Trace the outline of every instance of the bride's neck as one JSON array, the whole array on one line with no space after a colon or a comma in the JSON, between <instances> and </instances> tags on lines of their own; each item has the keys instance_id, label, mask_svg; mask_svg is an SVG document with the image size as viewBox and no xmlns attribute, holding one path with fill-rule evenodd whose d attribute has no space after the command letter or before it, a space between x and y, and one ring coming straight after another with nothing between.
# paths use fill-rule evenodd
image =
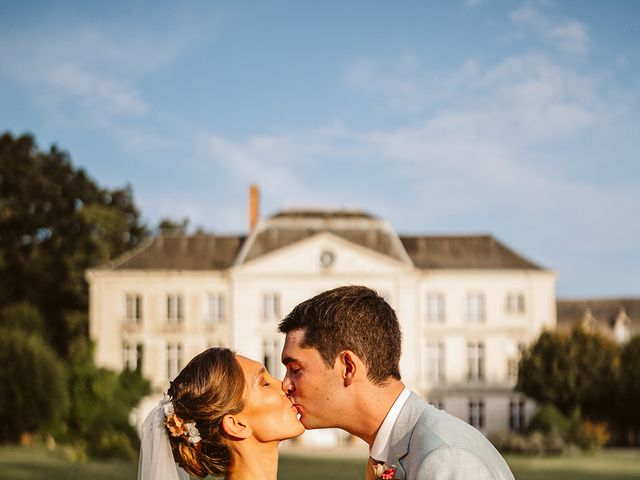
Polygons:
<instances>
[{"instance_id":1,"label":"bride's neck","mask_svg":"<svg viewBox=\"0 0 640 480\"><path fill-rule=\"evenodd\" d=\"M234 465L227 480L253 480L257 479L272 480L277 480L278 456L278 448L279 442L262 443L255 441L245 443L246 439L234 448Z\"/></svg>"}]
</instances>

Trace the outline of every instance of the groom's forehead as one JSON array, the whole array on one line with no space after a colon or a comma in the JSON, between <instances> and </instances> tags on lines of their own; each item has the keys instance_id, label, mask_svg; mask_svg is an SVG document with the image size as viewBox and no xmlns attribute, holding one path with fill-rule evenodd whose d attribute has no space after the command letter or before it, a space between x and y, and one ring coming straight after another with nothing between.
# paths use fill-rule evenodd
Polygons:
<instances>
[{"instance_id":1,"label":"groom's forehead","mask_svg":"<svg viewBox=\"0 0 640 480\"><path fill-rule=\"evenodd\" d=\"M298 330L294 330L287 333L282 353L282 363L285 365L295 362L300 363L304 363L305 359L309 359L309 357L314 357L316 353L320 355L314 347L304 346L305 331L299 328Z\"/></svg>"}]
</instances>

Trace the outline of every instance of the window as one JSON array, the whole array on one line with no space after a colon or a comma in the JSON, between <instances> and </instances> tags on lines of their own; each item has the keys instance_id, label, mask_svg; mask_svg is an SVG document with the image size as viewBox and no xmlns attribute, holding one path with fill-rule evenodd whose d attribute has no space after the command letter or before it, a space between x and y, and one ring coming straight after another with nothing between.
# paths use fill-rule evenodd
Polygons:
<instances>
[{"instance_id":1,"label":"window","mask_svg":"<svg viewBox=\"0 0 640 480\"><path fill-rule=\"evenodd\" d=\"M183 365L183 349L181 344L176 342L172 342L167 345L167 377L169 380L173 380L181 370Z\"/></svg>"},{"instance_id":2,"label":"window","mask_svg":"<svg viewBox=\"0 0 640 480\"><path fill-rule=\"evenodd\" d=\"M482 342L468 343L468 381L480 381L484 380L484 346Z\"/></svg>"},{"instance_id":3,"label":"window","mask_svg":"<svg viewBox=\"0 0 640 480\"><path fill-rule=\"evenodd\" d=\"M277 293L265 293L263 296L263 320L267 321L280 320L280 295Z\"/></svg>"},{"instance_id":4,"label":"window","mask_svg":"<svg viewBox=\"0 0 640 480\"><path fill-rule=\"evenodd\" d=\"M128 324L139 324L142 318L142 299L141 295L135 294L126 294L126 310L125 319Z\"/></svg>"},{"instance_id":5,"label":"window","mask_svg":"<svg viewBox=\"0 0 640 480\"><path fill-rule=\"evenodd\" d=\"M521 314L525 312L525 299L524 294L520 293L510 293L507 295L506 308L506 312L513 314Z\"/></svg>"},{"instance_id":6,"label":"window","mask_svg":"<svg viewBox=\"0 0 640 480\"><path fill-rule=\"evenodd\" d=\"M143 349L143 345L139 343L138 344L125 342L122 347L123 363L123 368L132 371L139 371L142 369Z\"/></svg>"},{"instance_id":7,"label":"window","mask_svg":"<svg viewBox=\"0 0 640 480\"><path fill-rule=\"evenodd\" d=\"M511 400L509 406L509 424L510 430L515 432L519 432L523 431L526 426L526 422L525 403L523 400Z\"/></svg>"},{"instance_id":8,"label":"window","mask_svg":"<svg viewBox=\"0 0 640 480\"><path fill-rule=\"evenodd\" d=\"M205 318L208 323L222 323L225 319L225 299L223 295L219 293L210 293L207 297L206 310L206 314Z\"/></svg>"},{"instance_id":9,"label":"window","mask_svg":"<svg viewBox=\"0 0 640 480\"><path fill-rule=\"evenodd\" d=\"M182 322L184 318L183 301L182 295L176 294L168 294L167 297L167 321L169 324L173 324Z\"/></svg>"},{"instance_id":10,"label":"window","mask_svg":"<svg viewBox=\"0 0 640 480\"><path fill-rule=\"evenodd\" d=\"M445 360L444 353L444 344L441 342L428 342L426 345L426 376L429 383L433 385L441 383L444 383L445 378L444 371L444 364Z\"/></svg>"},{"instance_id":11,"label":"window","mask_svg":"<svg viewBox=\"0 0 640 480\"><path fill-rule=\"evenodd\" d=\"M263 340L262 344L263 354L263 363L268 372L272 375L276 377L280 377L279 370L280 363L279 359L280 355L280 350L277 339L269 338Z\"/></svg>"},{"instance_id":12,"label":"window","mask_svg":"<svg viewBox=\"0 0 640 480\"><path fill-rule=\"evenodd\" d=\"M440 323L444 322L445 318L445 310L444 295L437 293L429 293L426 297L426 321L429 323Z\"/></svg>"},{"instance_id":13,"label":"window","mask_svg":"<svg viewBox=\"0 0 640 480\"><path fill-rule=\"evenodd\" d=\"M467 320L470 322L483 322L485 319L485 301L484 294L480 293L470 293L467 297Z\"/></svg>"},{"instance_id":14,"label":"window","mask_svg":"<svg viewBox=\"0 0 640 480\"><path fill-rule=\"evenodd\" d=\"M524 343L518 343L518 352L514 355L507 359L507 381L513 381L517 380L519 369L519 363L523 353L526 347Z\"/></svg>"},{"instance_id":15,"label":"window","mask_svg":"<svg viewBox=\"0 0 640 480\"><path fill-rule=\"evenodd\" d=\"M484 401L480 400L470 400L468 404L469 414L469 424L473 426L479 430L483 429L485 425L485 406Z\"/></svg>"}]
</instances>

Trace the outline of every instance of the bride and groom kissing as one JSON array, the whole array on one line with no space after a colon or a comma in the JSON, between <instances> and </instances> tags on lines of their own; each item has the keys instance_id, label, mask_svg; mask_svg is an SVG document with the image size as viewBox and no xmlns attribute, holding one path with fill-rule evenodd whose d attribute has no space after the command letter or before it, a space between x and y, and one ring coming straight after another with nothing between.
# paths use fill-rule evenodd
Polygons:
<instances>
[{"instance_id":1,"label":"bride and groom kissing","mask_svg":"<svg viewBox=\"0 0 640 480\"><path fill-rule=\"evenodd\" d=\"M286 336L281 358L287 370L283 381L273 378L261 364L223 348L208 349L192 359L171 384L167 396L148 416L143 426L138 480L179 480L213 475L230 480L273 480L277 478L278 446L281 441L301 435L305 429L338 428L362 439L369 445L370 457L363 475L367 479L514 479L502 456L479 431L461 420L433 407L405 387L400 376L401 330L395 311L374 291L364 286L345 286L324 292L296 306L278 327Z\"/></svg>"}]
</instances>

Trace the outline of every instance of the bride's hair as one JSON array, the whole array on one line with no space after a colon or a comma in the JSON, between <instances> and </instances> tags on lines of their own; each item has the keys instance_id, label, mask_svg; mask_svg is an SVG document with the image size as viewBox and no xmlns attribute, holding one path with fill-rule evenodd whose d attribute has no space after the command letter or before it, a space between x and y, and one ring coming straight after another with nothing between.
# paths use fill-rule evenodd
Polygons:
<instances>
[{"instance_id":1,"label":"bride's hair","mask_svg":"<svg viewBox=\"0 0 640 480\"><path fill-rule=\"evenodd\" d=\"M244 407L243 397L244 385L244 378L242 370L233 352L225 348L210 348L193 358L171 383L168 394L171 398L176 416L185 422L195 422L202 440L192 444L185 435L175 437L168 434L175 461L190 474L201 478L211 475L226 476L231 468L233 459L228 438L222 427L222 421L225 415L233 415L239 413Z\"/></svg>"}]
</instances>

